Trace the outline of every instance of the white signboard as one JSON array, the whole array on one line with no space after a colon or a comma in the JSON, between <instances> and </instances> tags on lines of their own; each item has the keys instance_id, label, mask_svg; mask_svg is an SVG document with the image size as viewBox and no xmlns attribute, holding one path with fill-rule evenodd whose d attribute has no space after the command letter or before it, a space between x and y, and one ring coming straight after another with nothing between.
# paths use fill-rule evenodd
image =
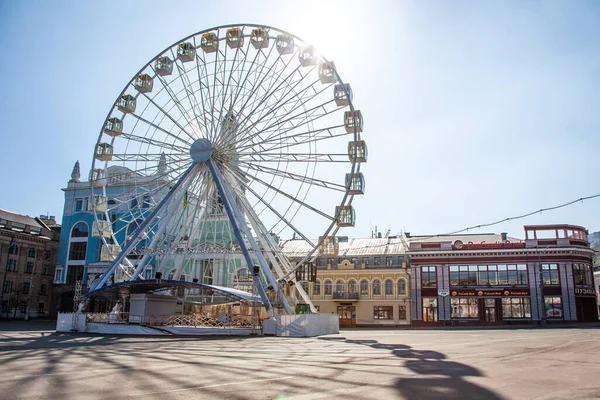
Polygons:
<instances>
[{"instance_id":1,"label":"white signboard","mask_svg":"<svg viewBox=\"0 0 600 400\"><path fill-rule=\"evenodd\" d=\"M443 297L448 296L449 296L450 292L449 293L449 289L438 289L438 295Z\"/></svg>"}]
</instances>

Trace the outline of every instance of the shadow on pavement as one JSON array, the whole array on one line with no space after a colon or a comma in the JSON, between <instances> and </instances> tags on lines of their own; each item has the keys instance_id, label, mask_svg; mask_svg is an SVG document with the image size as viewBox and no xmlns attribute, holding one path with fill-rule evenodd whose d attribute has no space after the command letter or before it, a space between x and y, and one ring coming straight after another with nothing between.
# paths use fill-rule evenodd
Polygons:
<instances>
[{"instance_id":1,"label":"shadow on pavement","mask_svg":"<svg viewBox=\"0 0 600 400\"><path fill-rule=\"evenodd\" d=\"M480 377L484 376L481 371L476 368L459 362L449 361L444 354L436 351L414 349L407 345L401 344L384 344L374 340L351 340L340 338L343 342L364 345L377 349L389 350L395 356L403 360L403 366L416 374L415 375L396 379L394 386L402 398L423 400L452 399L462 400L471 399L500 400L504 398L486 388L480 386L463 379L467 377ZM336 340L330 338L326 340Z\"/></svg>"}]
</instances>

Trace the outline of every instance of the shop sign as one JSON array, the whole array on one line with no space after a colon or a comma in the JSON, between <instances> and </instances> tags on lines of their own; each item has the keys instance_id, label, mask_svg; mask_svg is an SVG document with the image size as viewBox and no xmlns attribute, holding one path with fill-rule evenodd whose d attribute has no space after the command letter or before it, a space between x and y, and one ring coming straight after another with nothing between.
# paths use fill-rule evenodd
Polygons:
<instances>
[{"instance_id":1,"label":"shop sign","mask_svg":"<svg viewBox=\"0 0 600 400\"><path fill-rule=\"evenodd\" d=\"M576 287L575 290L575 295L580 296L595 296L595 293L594 288L580 288Z\"/></svg>"},{"instance_id":2,"label":"shop sign","mask_svg":"<svg viewBox=\"0 0 600 400\"><path fill-rule=\"evenodd\" d=\"M444 297L449 296L450 292L449 289L438 289L438 296L440 296Z\"/></svg>"},{"instance_id":3,"label":"shop sign","mask_svg":"<svg viewBox=\"0 0 600 400\"><path fill-rule=\"evenodd\" d=\"M451 292L451 296L470 297L490 297L513 296L529 296L529 289L507 289L485 290L479 290L471 289L473 290L464 289L462 290L458 289Z\"/></svg>"},{"instance_id":4,"label":"shop sign","mask_svg":"<svg viewBox=\"0 0 600 400\"><path fill-rule=\"evenodd\" d=\"M512 243L508 241L504 242L487 243L484 241L480 243L474 243L472 242L464 243L460 240L456 240L452 246L454 250L492 249L504 249L525 248L526 244L521 242L517 243Z\"/></svg>"}]
</instances>

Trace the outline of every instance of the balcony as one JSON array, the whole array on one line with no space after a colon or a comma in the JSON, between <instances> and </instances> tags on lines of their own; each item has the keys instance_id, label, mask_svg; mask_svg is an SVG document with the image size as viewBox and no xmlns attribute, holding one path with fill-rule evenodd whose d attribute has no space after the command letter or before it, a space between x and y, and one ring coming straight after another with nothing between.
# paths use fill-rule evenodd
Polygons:
<instances>
[{"instance_id":1,"label":"balcony","mask_svg":"<svg viewBox=\"0 0 600 400\"><path fill-rule=\"evenodd\" d=\"M359 293L355 292L354 293L344 292L333 292L333 299L336 300L358 300L359 298Z\"/></svg>"}]
</instances>

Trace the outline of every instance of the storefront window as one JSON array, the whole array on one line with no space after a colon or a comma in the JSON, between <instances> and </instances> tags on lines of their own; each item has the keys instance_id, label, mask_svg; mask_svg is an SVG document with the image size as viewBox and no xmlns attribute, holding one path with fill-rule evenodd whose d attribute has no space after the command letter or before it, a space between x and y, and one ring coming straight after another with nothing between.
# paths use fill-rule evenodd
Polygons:
<instances>
[{"instance_id":1,"label":"storefront window","mask_svg":"<svg viewBox=\"0 0 600 400\"><path fill-rule=\"evenodd\" d=\"M404 305L400 305L399 307L398 305L399 311L399 320L406 320L407 318L407 313L406 306Z\"/></svg>"},{"instance_id":2,"label":"storefront window","mask_svg":"<svg viewBox=\"0 0 600 400\"><path fill-rule=\"evenodd\" d=\"M434 266L423 266L422 269L422 278L421 276L422 283L422 287L436 287L437 285L436 274L436 267Z\"/></svg>"},{"instance_id":3,"label":"storefront window","mask_svg":"<svg viewBox=\"0 0 600 400\"><path fill-rule=\"evenodd\" d=\"M438 320L437 307L437 298L423 298L422 302L423 304L423 322L435 322Z\"/></svg>"},{"instance_id":4,"label":"storefront window","mask_svg":"<svg viewBox=\"0 0 600 400\"><path fill-rule=\"evenodd\" d=\"M559 279L558 264L542 264L542 268L543 282L544 285L559 285L560 281Z\"/></svg>"},{"instance_id":5,"label":"storefront window","mask_svg":"<svg viewBox=\"0 0 600 400\"><path fill-rule=\"evenodd\" d=\"M517 318L531 318L530 299L522 297L508 297L502 299L502 311L504 319Z\"/></svg>"},{"instance_id":6,"label":"storefront window","mask_svg":"<svg viewBox=\"0 0 600 400\"><path fill-rule=\"evenodd\" d=\"M393 318L393 306L374 306L374 313L373 317L374 319L385 320L392 320Z\"/></svg>"},{"instance_id":7,"label":"storefront window","mask_svg":"<svg viewBox=\"0 0 600 400\"><path fill-rule=\"evenodd\" d=\"M563 314L561 296L545 296L544 299L545 310L545 314L546 318L551 319L563 319Z\"/></svg>"},{"instance_id":8,"label":"storefront window","mask_svg":"<svg viewBox=\"0 0 600 400\"><path fill-rule=\"evenodd\" d=\"M474 318L472 319L478 318L478 303L476 298L451 298L451 317L459 319Z\"/></svg>"}]
</instances>

